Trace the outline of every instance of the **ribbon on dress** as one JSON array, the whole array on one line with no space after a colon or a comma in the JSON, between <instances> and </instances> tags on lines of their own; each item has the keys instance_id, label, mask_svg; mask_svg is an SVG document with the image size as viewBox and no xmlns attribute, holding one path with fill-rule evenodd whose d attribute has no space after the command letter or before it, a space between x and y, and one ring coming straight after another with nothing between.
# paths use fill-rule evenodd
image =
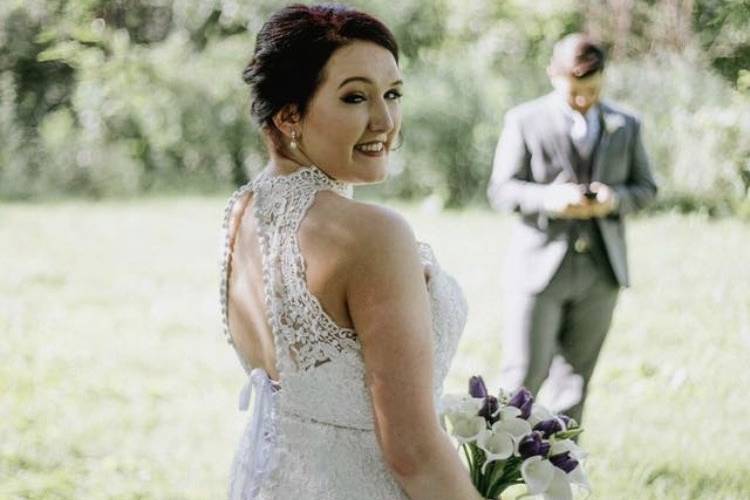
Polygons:
<instances>
[{"instance_id":1,"label":"ribbon on dress","mask_svg":"<svg viewBox=\"0 0 750 500\"><path fill-rule=\"evenodd\" d=\"M239 410L244 411L248 410L253 391L255 395L255 400L250 420L241 440L240 446L235 457L229 496L230 500L251 500L256 498L264 479L270 471L270 461L272 454L275 434L271 426L273 418L274 394L276 387L263 368L255 368L251 372L239 395Z\"/></svg>"}]
</instances>

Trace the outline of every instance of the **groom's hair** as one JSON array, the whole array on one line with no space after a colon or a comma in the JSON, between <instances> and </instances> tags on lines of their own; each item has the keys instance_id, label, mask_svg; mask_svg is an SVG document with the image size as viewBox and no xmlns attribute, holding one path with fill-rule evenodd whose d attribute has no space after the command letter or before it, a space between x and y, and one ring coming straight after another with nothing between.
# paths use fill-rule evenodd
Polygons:
<instances>
[{"instance_id":1,"label":"groom's hair","mask_svg":"<svg viewBox=\"0 0 750 500\"><path fill-rule=\"evenodd\" d=\"M557 42L554 47L550 64L550 73L561 76L569 76L579 79L585 78L604 69L606 57L605 48L587 35L582 33L574 33L566 36Z\"/></svg>"},{"instance_id":2,"label":"groom's hair","mask_svg":"<svg viewBox=\"0 0 750 500\"><path fill-rule=\"evenodd\" d=\"M279 133L273 122L273 117L287 105L294 104L300 116L304 117L309 102L323 79L323 68L336 50L358 40L373 43L389 50L398 64L399 49L394 35L380 20L368 14L349 7L333 4L311 6L296 4L279 9L264 24L257 35L253 56L243 73L243 79L251 88L252 101L251 114L260 127L270 132L275 146L279 146Z\"/></svg>"}]
</instances>

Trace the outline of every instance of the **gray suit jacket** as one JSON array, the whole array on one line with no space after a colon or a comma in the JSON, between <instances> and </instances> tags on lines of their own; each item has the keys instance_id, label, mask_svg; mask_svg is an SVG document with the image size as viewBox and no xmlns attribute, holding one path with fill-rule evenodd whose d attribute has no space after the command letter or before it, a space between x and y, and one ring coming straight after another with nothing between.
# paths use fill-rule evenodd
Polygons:
<instances>
[{"instance_id":1,"label":"gray suit jacket","mask_svg":"<svg viewBox=\"0 0 750 500\"><path fill-rule=\"evenodd\" d=\"M568 249L570 220L552 218L542 210L547 185L557 183L578 182L568 127L563 110L553 93L511 109L505 116L505 125L496 150L488 194L491 205L497 209L519 212L521 217L513 232L508 257L510 286L533 293L543 290L557 271ZM616 278L622 287L630 285L623 216L643 207L655 197L657 190L642 141L639 120L632 115L603 101L599 106L602 129L601 140L593 161L592 179L614 187L618 200L617 210L605 218L596 219Z\"/></svg>"}]
</instances>

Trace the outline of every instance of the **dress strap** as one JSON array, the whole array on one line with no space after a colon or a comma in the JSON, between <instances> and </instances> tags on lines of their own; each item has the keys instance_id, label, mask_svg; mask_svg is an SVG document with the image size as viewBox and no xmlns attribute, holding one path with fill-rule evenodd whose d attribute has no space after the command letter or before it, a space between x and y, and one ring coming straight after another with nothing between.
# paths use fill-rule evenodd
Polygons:
<instances>
[{"instance_id":1,"label":"dress strap","mask_svg":"<svg viewBox=\"0 0 750 500\"><path fill-rule=\"evenodd\" d=\"M329 190L344 196L351 196L351 186L333 180L316 167L304 167L289 175L281 176L267 176L255 183L253 211L256 218L262 256L264 284L268 322L272 330L277 357L276 362L281 383L286 374L301 372L331 360L343 350L357 350L356 334L352 329L340 327L325 312L317 299L308 288L307 284L305 260L301 252L297 232L318 192Z\"/></svg>"}]
</instances>

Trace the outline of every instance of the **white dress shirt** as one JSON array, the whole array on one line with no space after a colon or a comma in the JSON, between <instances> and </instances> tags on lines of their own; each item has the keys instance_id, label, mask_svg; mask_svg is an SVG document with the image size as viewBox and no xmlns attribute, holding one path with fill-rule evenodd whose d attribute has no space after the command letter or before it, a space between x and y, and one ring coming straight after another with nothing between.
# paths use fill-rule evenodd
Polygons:
<instances>
[{"instance_id":1,"label":"white dress shirt","mask_svg":"<svg viewBox=\"0 0 750 500\"><path fill-rule=\"evenodd\" d=\"M570 127L569 132L571 139L582 159L589 159L599 134L601 125L599 118L599 110L598 105L591 106L584 115L570 107L570 105L563 99L561 99L564 113Z\"/></svg>"}]
</instances>

